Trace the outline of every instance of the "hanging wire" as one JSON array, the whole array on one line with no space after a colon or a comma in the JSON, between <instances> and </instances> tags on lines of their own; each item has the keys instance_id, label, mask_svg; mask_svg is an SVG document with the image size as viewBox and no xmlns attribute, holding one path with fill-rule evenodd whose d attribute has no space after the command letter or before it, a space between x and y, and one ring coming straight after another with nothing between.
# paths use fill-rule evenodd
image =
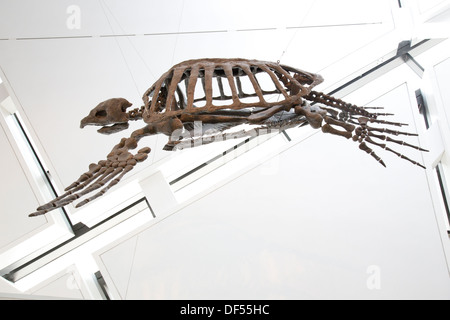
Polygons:
<instances>
[{"instance_id":1,"label":"hanging wire","mask_svg":"<svg viewBox=\"0 0 450 320\"><path fill-rule=\"evenodd\" d=\"M277 61L278 64L280 64L282 59L295 38L296 38L297 35L300 29L301 28L297 28L294 34L290 39L284 50L283 50L281 55L279 59ZM311 0L310 3L310 4L305 14L302 18L298 26L299 27L301 27L306 19L309 15L314 5L317 0ZM284 113L284 110L279 116L279 119L280 121ZM280 95L279 94L278 99L280 99Z\"/></svg>"},{"instance_id":2,"label":"hanging wire","mask_svg":"<svg viewBox=\"0 0 450 320\"><path fill-rule=\"evenodd\" d=\"M136 53L147 70L151 76L155 79L157 78L142 56L140 52L136 47L129 37L126 37L131 46ZM126 33L124 29L121 25L119 21L113 13L111 9L109 7L104 0L101 0L101 4L102 2L104 6L108 10L110 15L114 20L117 25L123 34L127 34ZM109 24L112 31L112 26L105 11L104 12ZM121 46L118 43L119 47Z\"/></svg>"},{"instance_id":3,"label":"hanging wire","mask_svg":"<svg viewBox=\"0 0 450 320\"><path fill-rule=\"evenodd\" d=\"M139 96L142 95L138 87L137 82L129 65L126 58L121 46L117 38L118 37L114 37L117 45L120 51L122 57L129 72ZM110 13L113 18L123 33L125 33L123 29L118 20L103 0L99 0L101 6L110 27L112 34L115 34L110 20L106 11L105 6ZM156 78L151 70L145 61L140 53L129 38L127 36L128 41L143 63L150 75L155 79ZM154 163L156 152L153 152L151 163ZM155 146L157 146L159 137L156 134L155 141Z\"/></svg>"},{"instance_id":4,"label":"hanging wire","mask_svg":"<svg viewBox=\"0 0 450 320\"><path fill-rule=\"evenodd\" d=\"M290 39L287 45L284 50L283 50L281 55L277 62L278 63L280 63L285 54L289 48L293 41L296 37L298 33L301 28L299 27L303 26L304 22L309 15L317 0L311 0L308 8L305 14L302 18L294 34Z\"/></svg>"},{"instance_id":5,"label":"hanging wire","mask_svg":"<svg viewBox=\"0 0 450 320\"><path fill-rule=\"evenodd\" d=\"M128 63L122 48L117 38L118 37L114 37L116 43L118 47L121 54L123 60L127 68L132 79L134 85L139 96L141 94L139 89L135 78ZM104 14L107 20L112 33L113 34L114 34L114 30L113 28L110 20L104 6L104 1L100 0L99 1L99 2L102 8Z\"/></svg>"},{"instance_id":6,"label":"hanging wire","mask_svg":"<svg viewBox=\"0 0 450 320\"><path fill-rule=\"evenodd\" d=\"M180 33L181 26L184 10L185 0L182 1L182 2L180 15L177 32L176 34L175 41L174 49L172 55L172 59L171 63L172 65L174 64L174 60L177 46L178 42L178 40Z\"/></svg>"}]
</instances>

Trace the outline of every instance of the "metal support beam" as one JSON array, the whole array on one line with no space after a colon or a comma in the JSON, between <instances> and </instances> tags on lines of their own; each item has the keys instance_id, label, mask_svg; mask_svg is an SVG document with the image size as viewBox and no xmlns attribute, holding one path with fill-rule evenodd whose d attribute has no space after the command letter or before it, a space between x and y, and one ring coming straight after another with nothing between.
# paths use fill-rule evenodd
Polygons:
<instances>
[{"instance_id":1,"label":"metal support beam","mask_svg":"<svg viewBox=\"0 0 450 320\"><path fill-rule=\"evenodd\" d=\"M408 53L407 53L403 55L402 54L402 58L405 63L421 78L423 78L424 72L425 69Z\"/></svg>"},{"instance_id":2,"label":"metal support beam","mask_svg":"<svg viewBox=\"0 0 450 320\"><path fill-rule=\"evenodd\" d=\"M410 41L404 41L400 43L396 51L393 51L390 58L388 58L383 62L374 67L364 71L359 74L355 73L353 79L335 89L328 93L328 94L339 98L347 95L357 90L373 80L385 74L406 62L403 57L407 55L407 59L414 68L418 70L419 74L421 69L424 70L417 62L414 57L426 51L444 41L446 39L426 39L412 46Z\"/></svg>"},{"instance_id":3,"label":"metal support beam","mask_svg":"<svg viewBox=\"0 0 450 320\"><path fill-rule=\"evenodd\" d=\"M424 73L424 69L414 58L409 52L411 51L411 41L402 41L399 45L398 47L396 56L401 57L402 60L421 78L422 78Z\"/></svg>"}]
</instances>

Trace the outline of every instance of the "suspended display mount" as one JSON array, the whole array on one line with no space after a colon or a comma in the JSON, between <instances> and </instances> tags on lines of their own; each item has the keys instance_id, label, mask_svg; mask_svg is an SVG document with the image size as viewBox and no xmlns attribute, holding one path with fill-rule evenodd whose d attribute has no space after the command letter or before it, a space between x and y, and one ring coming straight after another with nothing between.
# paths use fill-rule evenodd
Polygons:
<instances>
[{"instance_id":1,"label":"suspended display mount","mask_svg":"<svg viewBox=\"0 0 450 320\"><path fill-rule=\"evenodd\" d=\"M122 138L105 159L90 165L88 170L66 189L64 194L41 206L31 216L41 215L81 199L75 207L80 207L103 195L139 163L147 159L151 149L147 146L132 154L132 150L136 149L140 140L144 137L157 134L166 134L169 138L163 150L170 151L197 146L223 140L260 135L306 125L356 142L361 150L367 153L385 167L385 163L372 148L380 148L393 153L417 166L426 168L421 164L392 149L388 145L398 145L424 151L428 151L392 136L417 136L417 134L392 129L407 124L379 119L393 114L377 112L383 107L359 107L311 89L323 82L323 78L319 75L277 63L243 59L200 59L186 61L174 66L160 77L143 95L144 106L126 112L132 104L123 98L113 98L99 104L81 122L81 128L88 125L101 126L98 132L104 134L112 134L128 128L129 121L143 121L145 126L131 133L130 138Z\"/></svg>"}]
</instances>

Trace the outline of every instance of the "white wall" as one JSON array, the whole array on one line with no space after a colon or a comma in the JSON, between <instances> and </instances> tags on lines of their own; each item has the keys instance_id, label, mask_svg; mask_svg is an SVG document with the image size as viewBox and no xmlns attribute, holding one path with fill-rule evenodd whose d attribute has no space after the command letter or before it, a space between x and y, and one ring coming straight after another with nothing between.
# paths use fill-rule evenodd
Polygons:
<instances>
[{"instance_id":1,"label":"white wall","mask_svg":"<svg viewBox=\"0 0 450 320\"><path fill-rule=\"evenodd\" d=\"M29 219L28 214L32 212L50 193L43 180L43 175L38 167L37 162L25 142L19 127L15 122L11 113L15 112L16 97L9 95L4 83L0 83L0 147L2 159L0 170L2 181L0 185L0 216L2 220L0 227L0 272L2 276L17 267L21 259L26 257L30 259L74 236L61 212L57 212L34 219ZM0 292L9 290L0 287ZM8 284L0 283L2 287Z\"/></svg>"},{"instance_id":2,"label":"white wall","mask_svg":"<svg viewBox=\"0 0 450 320\"><path fill-rule=\"evenodd\" d=\"M17 156L1 122L0 124L0 142L1 158L0 175L2 179L0 186L1 217L2 221L0 225L0 248L1 248L17 240L24 235L38 228L46 223L46 219L42 217L31 221L26 213L31 208L38 206L38 202L20 164L17 159ZM14 229L10 226L14 224Z\"/></svg>"}]
</instances>

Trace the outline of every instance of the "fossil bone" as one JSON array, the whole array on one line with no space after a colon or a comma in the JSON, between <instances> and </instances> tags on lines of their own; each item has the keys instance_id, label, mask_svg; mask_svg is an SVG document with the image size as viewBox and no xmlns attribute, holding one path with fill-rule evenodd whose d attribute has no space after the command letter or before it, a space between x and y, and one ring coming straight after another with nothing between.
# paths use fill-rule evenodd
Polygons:
<instances>
[{"instance_id":1,"label":"fossil bone","mask_svg":"<svg viewBox=\"0 0 450 320\"><path fill-rule=\"evenodd\" d=\"M128 121L143 121L146 126L133 132L129 138L122 138L104 160L91 164L88 171L66 189L64 194L41 206L29 216L41 215L86 196L76 207L82 206L103 195L139 163L146 159L151 150L147 147L141 149L135 154L129 151L136 149L139 142L143 137L156 134L166 134L170 139L163 149L168 151L205 144L224 139L259 135L307 124L326 133L341 136L359 143L359 148L369 154L384 166L384 162L367 144L384 149L423 168L423 165L388 147L387 142L416 149L420 151L427 151L417 146L392 138L388 135L399 135L414 136L415 134L390 129L386 126L400 127L406 124L382 120L378 117L393 115L388 113L369 112L383 108L366 108L353 105L312 89L323 81L322 76L277 63L254 60L238 59L197 59L183 62L172 67L157 80L143 95L144 106L127 112L132 103L122 98L116 98L104 101L92 110L87 117L81 120L81 127L88 125L102 126L99 133L110 134L128 128ZM245 124L252 128L232 132L225 130ZM201 122L202 126L201 130L195 130L195 123ZM383 127L368 126L373 125L382 125Z\"/></svg>"},{"instance_id":2,"label":"fossil bone","mask_svg":"<svg viewBox=\"0 0 450 320\"><path fill-rule=\"evenodd\" d=\"M88 116L82 119L80 123L80 127L83 128L87 125L91 125L104 126L97 132L104 134L110 134L118 132L128 128L128 121L130 120L130 116L125 110L133 104L122 98L113 98L115 99L110 99L101 103L93 109L91 111Z\"/></svg>"}]
</instances>

